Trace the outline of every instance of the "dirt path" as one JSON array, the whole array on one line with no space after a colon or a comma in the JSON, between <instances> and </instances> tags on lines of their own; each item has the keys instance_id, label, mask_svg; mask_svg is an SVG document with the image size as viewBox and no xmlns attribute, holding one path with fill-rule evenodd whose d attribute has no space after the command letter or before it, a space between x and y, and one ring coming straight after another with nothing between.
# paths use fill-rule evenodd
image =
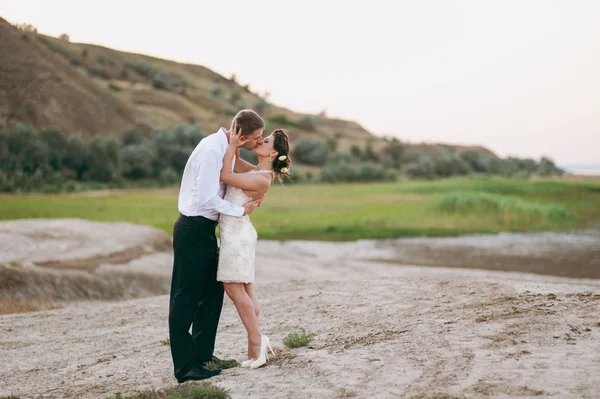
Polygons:
<instances>
[{"instance_id":1,"label":"dirt path","mask_svg":"<svg viewBox=\"0 0 600 399\"><path fill-rule=\"evenodd\" d=\"M373 257L383 259L390 251L364 242L346 243L262 242L258 249L257 291L263 307L262 331L271 337L278 355L268 366L257 371L230 369L211 381L231 390L232 398L285 398L382 397L435 398L524 397L597 398L600 391L600 281L494 271L411 266L365 260ZM169 347L160 342L168 337L167 321L168 299L167 295L117 302L71 302L62 309L0 316L0 396L12 394L25 398L103 398L121 392L125 394L140 389L174 386ZM217 356L244 359L245 333L232 304L226 299L217 340ZM317 334L310 347L291 350L284 348L282 338L301 327ZM131 267L141 268L139 259L130 261ZM156 265L157 270L168 270L169 265Z\"/></svg>"},{"instance_id":2,"label":"dirt path","mask_svg":"<svg viewBox=\"0 0 600 399\"><path fill-rule=\"evenodd\" d=\"M212 381L231 390L233 397L321 398L355 394L359 397L433 397L441 392L456 397L486 397L551 396L563 398L596 398L600 388L600 294L597 286L555 284L486 278L414 276L401 278L330 281L300 281L259 285L259 294L263 304L262 329L273 338L279 357L269 366L257 371L237 369L228 370ZM167 296L114 303L98 302L74 305L64 309L0 317L2 362L0 366L0 393L32 397L42 394L44 398L102 398L118 392L130 393L138 389L173 385L169 347L159 342L167 337ZM217 341L218 355L243 360L244 331L230 302L226 301ZM317 334L310 348L288 350L280 343L286 334L301 327Z\"/></svg>"}]
</instances>

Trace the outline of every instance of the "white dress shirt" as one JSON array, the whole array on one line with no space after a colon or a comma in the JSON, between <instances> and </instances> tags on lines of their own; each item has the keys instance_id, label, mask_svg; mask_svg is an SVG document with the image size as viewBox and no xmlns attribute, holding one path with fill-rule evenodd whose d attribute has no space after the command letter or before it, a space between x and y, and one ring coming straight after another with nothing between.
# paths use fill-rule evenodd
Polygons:
<instances>
[{"instance_id":1,"label":"white dress shirt","mask_svg":"<svg viewBox=\"0 0 600 399\"><path fill-rule=\"evenodd\" d=\"M218 132L210 135L200 141L190 156L186 164L182 178L178 202L179 212L186 216L201 216L213 220L218 220L220 213L238 217L243 216L245 210L243 206L234 205L223 199L225 192L225 184L220 181L220 174L223 163L223 158L229 145L225 128L220 128ZM234 159L231 166L233 171Z\"/></svg>"}]
</instances>

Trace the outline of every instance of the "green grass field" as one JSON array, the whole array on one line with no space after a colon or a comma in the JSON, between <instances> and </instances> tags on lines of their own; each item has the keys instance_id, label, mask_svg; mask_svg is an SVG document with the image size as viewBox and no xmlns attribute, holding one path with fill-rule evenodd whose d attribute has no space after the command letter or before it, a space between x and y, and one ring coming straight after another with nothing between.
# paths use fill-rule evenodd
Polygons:
<instances>
[{"instance_id":1,"label":"green grass field","mask_svg":"<svg viewBox=\"0 0 600 399\"><path fill-rule=\"evenodd\" d=\"M364 238L384 238L414 236L448 236L471 233L493 233L505 231L555 231L596 225L600 219L600 182L572 182L483 179L453 179L429 182L401 182L380 184L326 185L290 185L273 187L260 208L251 217L262 239L303 239L340 241ZM0 195L0 219L37 218L80 218L99 221L126 221L154 226L170 233L177 214L177 190L154 190L149 189L111 192L51 195Z\"/></svg>"}]
</instances>

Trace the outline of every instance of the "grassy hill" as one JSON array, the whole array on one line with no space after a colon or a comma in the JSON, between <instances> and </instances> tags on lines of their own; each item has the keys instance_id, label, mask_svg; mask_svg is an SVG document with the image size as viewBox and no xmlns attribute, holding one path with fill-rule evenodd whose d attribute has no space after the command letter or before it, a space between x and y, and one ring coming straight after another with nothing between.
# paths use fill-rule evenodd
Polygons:
<instances>
[{"instance_id":1,"label":"grassy hill","mask_svg":"<svg viewBox=\"0 0 600 399\"><path fill-rule=\"evenodd\" d=\"M339 138L339 149L346 150L353 145L364 147L366 141L370 141L374 150L379 151L385 144L384 140L375 136L355 122L330 118L323 115L305 115L270 103L267 97L253 92L233 79L224 77L203 66L179 63L143 55L123 52L95 45L69 42L68 38L56 38L18 29L0 18L0 84L0 121L25 123L38 128L55 127L68 134L79 133L86 135L117 133L132 125L140 126L146 132L158 127L168 129L175 125L199 123L207 133L221 126L228 126L233 115L241 108L252 108L261 114L267 123L267 130L277 127L288 128L294 141L298 137L326 139ZM447 145L407 144L406 152L429 152L433 155L449 150ZM489 150L478 147L455 147L457 151L472 149L490 154Z\"/></svg>"}]
</instances>

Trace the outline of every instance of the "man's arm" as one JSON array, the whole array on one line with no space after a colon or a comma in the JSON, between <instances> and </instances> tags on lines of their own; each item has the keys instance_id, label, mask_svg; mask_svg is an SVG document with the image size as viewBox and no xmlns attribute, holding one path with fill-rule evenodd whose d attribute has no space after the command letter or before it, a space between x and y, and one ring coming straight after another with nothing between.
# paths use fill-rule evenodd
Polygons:
<instances>
[{"instance_id":1,"label":"man's arm","mask_svg":"<svg viewBox=\"0 0 600 399\"><path fill-rule=\"evenodd\" d=\"M212 150L208 149L202 154L202 159L197 170L198 175L196 181L199 194L199 202L205 207L227 215L239 217L248 214L259 204L254 201L243 206L234 205L218 196L220 187L219 178L220 178L219 161L217 153Z\"/></svg>"}]
</instances>

